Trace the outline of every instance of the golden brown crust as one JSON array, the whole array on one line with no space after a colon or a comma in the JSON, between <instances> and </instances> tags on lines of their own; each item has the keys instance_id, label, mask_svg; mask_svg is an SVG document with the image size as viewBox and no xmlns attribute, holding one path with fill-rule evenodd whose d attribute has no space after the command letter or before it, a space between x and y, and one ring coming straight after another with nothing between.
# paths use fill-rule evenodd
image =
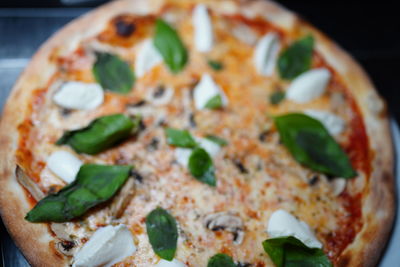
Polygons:
<instances>
[{"instance_id":1,"label":"golden brown crust","mask_svg":"<svg viewBox=\"0 0 400 267\"><path fill-rule=\"evenodd\" d=\"M383 105L372 84L363 70L350 56L317 30L299 19L292 13L272 2L261 0L248 0L239 2L243 7L236 10L248 16L263 16L285 29L288 33L294 37L302 35L306 32L312 32L317 40L317 49L334 69L339 73L347 87L351 89L362 114L373 153L372 171L367 188L364 193L363 206L363 227L353 243L342 254L339 259L338 266L374 266L378 260L389 234L394 215L393 166L393 148L387 115ZM53 239L46 224L34 224L26 222L23 218L26 213L31 207L24 191L15 178L15 162L14 153L17 147L18 135L17 127L25 117L31 98L31 92L35 89L46 85L56 68L49 61L50 55L54 48L59 47L68 51L72 49L75 44L85 36L99 32L102 28L113 16L126 11L144 13L148 13L158 9L160 2L151 2L143 0L121 0L104 6L76 20L62 29L41 47L14 87L5 108L0 124L0 171L0 187L3 191L0 195L0 211L6 226L29 261L34 266L61 266L67 263L67 259L49 248L49 241Z\"/></svg>"}]
</instances>

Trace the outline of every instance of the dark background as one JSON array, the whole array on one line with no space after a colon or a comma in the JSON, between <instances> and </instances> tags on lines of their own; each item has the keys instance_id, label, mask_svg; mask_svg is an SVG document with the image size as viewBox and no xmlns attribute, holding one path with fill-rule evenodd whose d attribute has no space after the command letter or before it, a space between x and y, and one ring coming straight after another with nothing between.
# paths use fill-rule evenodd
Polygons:
<instances>
[{"instance_id":1,"label":"dark background","mask_svg":"<svg viewBox=\"0 0 400 267\"><path fill-rule=\"evenodd\" d=\"M381 95L387 100L391 112L399 122L400 116L400 109L397 104L400 99L399 85L400 81L400 14L396 5L397 1L351 1L317 1L281 0L280 3L299 14L333 39L358 60L366 69ZM78 0L0 0L0 106L3 104L10 88L28 60L40 45L54 32L74 18L86 12L100 3L106 2L106 0L89 0L82 4L75 4ZM0 222L0 237L3 255L0 259L0 266L25 266L24 262L14 251L14 247L3 226Z\"/></svg>"}]
</instances>

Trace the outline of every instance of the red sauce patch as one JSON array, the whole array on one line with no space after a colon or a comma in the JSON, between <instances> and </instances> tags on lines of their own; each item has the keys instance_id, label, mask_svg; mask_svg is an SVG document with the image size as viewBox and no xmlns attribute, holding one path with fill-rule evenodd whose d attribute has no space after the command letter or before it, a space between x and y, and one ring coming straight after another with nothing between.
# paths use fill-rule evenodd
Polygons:
<instances>
[{"instance_id":1,"label":"red sauce patch","mask_svg":"<svg viewBox=\"0 0 400 267\"><path fill-rule=\"evenodd\" d=\"M362 197L360 193L354 196L349 195L346 191L338 197L342 203L347 213L347 216L342 216L338 223L341 227L336 231L332 232L325 236L326 244L325 251L333 262L336 263L341 253L354 239L357 234L360 230L362 226L361 216L362 214L361 205Z\"/></svg>"}]
</instances>

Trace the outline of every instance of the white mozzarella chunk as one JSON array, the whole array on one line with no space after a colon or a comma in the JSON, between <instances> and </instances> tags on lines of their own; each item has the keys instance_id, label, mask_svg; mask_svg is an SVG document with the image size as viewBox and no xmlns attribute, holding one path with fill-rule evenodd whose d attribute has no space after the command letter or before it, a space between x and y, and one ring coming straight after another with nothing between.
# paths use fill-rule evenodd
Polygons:
<instances>
[{"instance_id":1,"label":"white mozzarella chunk","mask_svg":"<svg viewBox=\"0 0 400 267\"><path fill-rule=\"evenodd\" d=\"M207 152L211 157L215 157L219 152L221 148L220 145L205 138L199 138L195 137L195 139L203 149L207 151Z\"/></svg>"},{"instance_id":2,"label":"white mozzarella chunk","mask_svg":"<svg viewBox=\"0 0 400 267\"><path fill-rule=\"evenodd\" d=\"M219 153L220 149L221 149L219 145L214 142L211 141L204 138L201 138L195 137L196 142L198 143L200 147L207 151L207 153L211 156L209 157L214 157ZM193 150L189 148L179 148L179 147L175 149L175 155L177 162L183 166L187 167L188 165L189 159L191 154Z\"/></svg>"},{"instance_id":3,"label":"white mozzarella chunk","mask_svg":"<svg viewBox=\"0 0 400 267\"><path fill-rule=\"evenodd\" d=\"M194 9L193 14L193 21L192 21L194 28L194 42L197 50L201 52L209 52L212 48L214 39L213 35L213 31L212 22L208 12L206 6L202 4L198 4Z\"/></svg>"},{"instance_id":4,"label":"white mozzarella chunk","mask_svg":"<svg viewBox=\"0 0 400 267\"><path fill-rule=\"evenodd\" d=\"M134 244L133 236L129 230L125 225L114 226L110 225L98 229L92 236L76 254L74 260L73 267L95 267L100 266L109 267L131 255L136 251L136 247Z\"/></svg>"},{"instance_id":5,"label":"white mozzarella chunk","mask_svg":"<svg viewBox=\"0 0 400 267\"><path fill-rule=\"evenodd\" d=\"M194 90L194 97L195 107L198 109L204 109L206 105L209 100L216 96L221 96L223 106L227 106L228 102L227 98L223 91L215 82L209 74L203 74L203 75L200 81L196 86Z\"/></svg>"},{"instance_id":6,"label":"white mozzarella chunk","mask_svg":"<svg viewBox=\"0 0 400 267\"><path fill-rule=\"evenodd\" d=\"M334 178L331 182L332 191L334 196L338 196L345 190L346 186L346 179L342 178Z\"/></svg>"},{"instance_id":7,"label":"white mozzarella chunk","mask_svg":"<svg viewBox=\"0 0 400 267\"><path fill-rule=\"evenodd\" d=\"M272 74L275 68L279 50L280 46L279 36L275 33L268 33L259 40L255 49L254 53L253 60L255 67L259 74L267 76Z\"/></svg>"},{"instance_id":8,"label":"white mozzarella chunk","mask_svg":"<svg viewBox=\"0 0 400 267\"><path fill-rule=\"evenodd\" d=\"M53 97L53 101L58 105L64 108L71 109L86 110L90 110L94 109L103 103L104 99L104 94L103 90L100 85L93 83L86 83L73 81L69 81L62 84L59 90L55 93Z\"/></svg>"},{"instance_id":9,"label":"white mozzarella chunk","mask_svg":"<svg viewBox=\"0 0 400 267\"><path fill-rule=\"evenodd\" d=\"M331 135L336 136L340 134L344 131L345 127L345 121L340 117L328 111L316 110L309 109L304 111L305 114L321 122L325 127Z\"/></svg>"},{"instance_id":10,"label":"white mozzarella chunk","mask_svg":"<svg viewBox=\"0 0 400 267\"><path fill-rule=\"evenodd\" d=\"M156 267L185 267L187 266L183 263L175 259L171 260L173 261L169 261L162 259L157 263Z\"/></svg>"},{"instance_id":11,"label":"white mozzarella chunk","mask_svg":"<svg viewBox=\"0 0 400 267\"><path fill-rule=\"evenodd\" d=\"M66 182L69 183L73 182L79 170L83 163L76 157L72 154L66 151L61 150L52 153L47 160L47 165L50 170L55 174Z\"/></svg>"},{"instance_id":12,"label":"white mozzarella chunk","mask_svg":"<svg viewBox=\"0 0 400 267\"><path fill-rule=\"evenodd\" d=\"M286 94L286 98L294 102L299 103L306 103L315 99L323 95L329 82L331 78L331 74L330 71L324 68L318 68L306 72L295 78L287 90Z\"/></svg>"},{"instance_id":13,"label":"white mozzarella chunk","mask_svg":"<svg viewBox=\"0 0 400 267\"><path fill-rule=\"evenodd\" d=\"M284 210L281 209L274 212L269 219L267 231L270 237L274 238L277 237L289 236L293 236L298 239L302 242L307 246L311 248L322 248L322 242L318 241L308 225L305 222L298 220L292 215Z\"/></svg>"},{"instance_id":14,"label":"white mozzarella chunk","mask_svg":"<svg viewBox=\"0 0 400 267\"><path fill-rule=\"evenodd\" d=\"M135 72L138 78L143 76L154 67L159 64L163 61L163 59L161 55L155 47L152 39L146 39L142 44L135 61Z\"/></svg>"},{"instance_id":15,"label":"white mozzarella chunk","mask_svg":"<svg viewBox=\"0 0 400 267\"><path fill-rule=\"evenodd\" d=\"M188 166L189 159L192 152L192 149L186 148L181 148L179 147L175 149L175 155L177 162L183 166Z\"/></svg>"}]
</instances>

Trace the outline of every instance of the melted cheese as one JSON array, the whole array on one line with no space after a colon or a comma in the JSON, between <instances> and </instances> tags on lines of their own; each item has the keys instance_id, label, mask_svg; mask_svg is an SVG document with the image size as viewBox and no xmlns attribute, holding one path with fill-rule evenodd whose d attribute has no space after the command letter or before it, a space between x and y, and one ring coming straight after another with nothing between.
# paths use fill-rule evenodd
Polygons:
<instances>
[{"instance_id":1,"label":"melted cheese","mask_svg":"<svg viewBox=\"0 0 400 267\"><path fill-rule=\"evenodd\" d=\"M175 18L173 24L188 49L188 63L180 74L173 74L163 65L150 68L141 78L136 80L134 90L125 96L107 92L103 104L94 110L72 112L61 116L60 108L53 103L50 93L36 102L31 117L33 125L29 135L24 135L24 145L34 158L27 163L39 179L38 185L46 191L60 180L53 175L41 176L40 166L55 149L60 149L54 143L66 129L76 129L84 126L97 117L112 113L140 114L146 127L136 136L98 155L80 155L81 161L108 164L131 164L143 177L143 182L137 182L136 192L119 221L125 223L135 236L137 250L132 257L123 258L121 264L142 267L155 266L159 261L149 243L144 219L157 205L165 208L175 217L180 229L175 257L190 266L206 266L209 258L223 249L237 261L269 266L273 264L260 245L269 236L265 231L265 225L271 217L273 211L282 209L298 215L313 229L318 240L327 247L329 234L349 230L351 213L332 191L330 183L322 179L313 187L307 183L314 173L296 162L284 147L279 145L279 136L274 127L265 127L274 123L266 114L276 115L291 112L302 112L307 109L333 111L347 123L355 116L346 97L340 104L332 105L328 94L311 92L304 97L314 99L303 104L288 100L276 106L270 105L267 97L279 87L285 89L288 82L281 82L277 77L260 75L254 67L254 46L237 38L232 31L233 27L242 26L252 32L258 40L270 32L277 32L283 45L292 42L291 38L272 25L248 18L223 17L214 8L218 1L209 2L208 6L213 18L213 31L216 42L207 57L195 50L193 35L192 12L193 5L186 1L175 1L179 5L186 5L186 12L172 7L162 11L162 17L169 16ZM194 136L218 135L230 143L213 156L218 183L216 189L200 183L176 162L178 149L167 144L164 131L166 126L181 129L190 129ZM100 209L94 209L72 226L68 225L66 230L81 247L98 225L108 225L116 222L107 206ZM234 213L242 219L245 227L243 242L239 246L234 244L232 234L225 231L213 232L204 226L203 219L206 215L224 211ZM63 77L76 81L93 81L90 56L86 54L62 55L73 62L64 65ZM220 110L203 109L206 100L218 93L223 93L230 103ZM128 62L136 61L140 54L136 46L128 47L108 47ZM158 103L148 96L160 85L173 89L173 94L164 102ZM208 58L222 61L224 68L220 71L213 71L207 64ZM323 91L341 93L345 89L339 84L327 83ZM195 89L206 73L212 74L207 86L203 86L195 96ZM153 36L151 31L136 36L135 43L140 44ZM342 134L345 140L352 131L347 126ZM146 103L138 108L132 105L144 99ZM86 45L96 39L92 37L81 42ZM328 250L336 258L341 251ZM261 33L256 25L262 26L267 31ZM260 135L265 133L265 138L261 140ZM352 180L347 186L351 188Z\"/></svg>"}]
</instances>

